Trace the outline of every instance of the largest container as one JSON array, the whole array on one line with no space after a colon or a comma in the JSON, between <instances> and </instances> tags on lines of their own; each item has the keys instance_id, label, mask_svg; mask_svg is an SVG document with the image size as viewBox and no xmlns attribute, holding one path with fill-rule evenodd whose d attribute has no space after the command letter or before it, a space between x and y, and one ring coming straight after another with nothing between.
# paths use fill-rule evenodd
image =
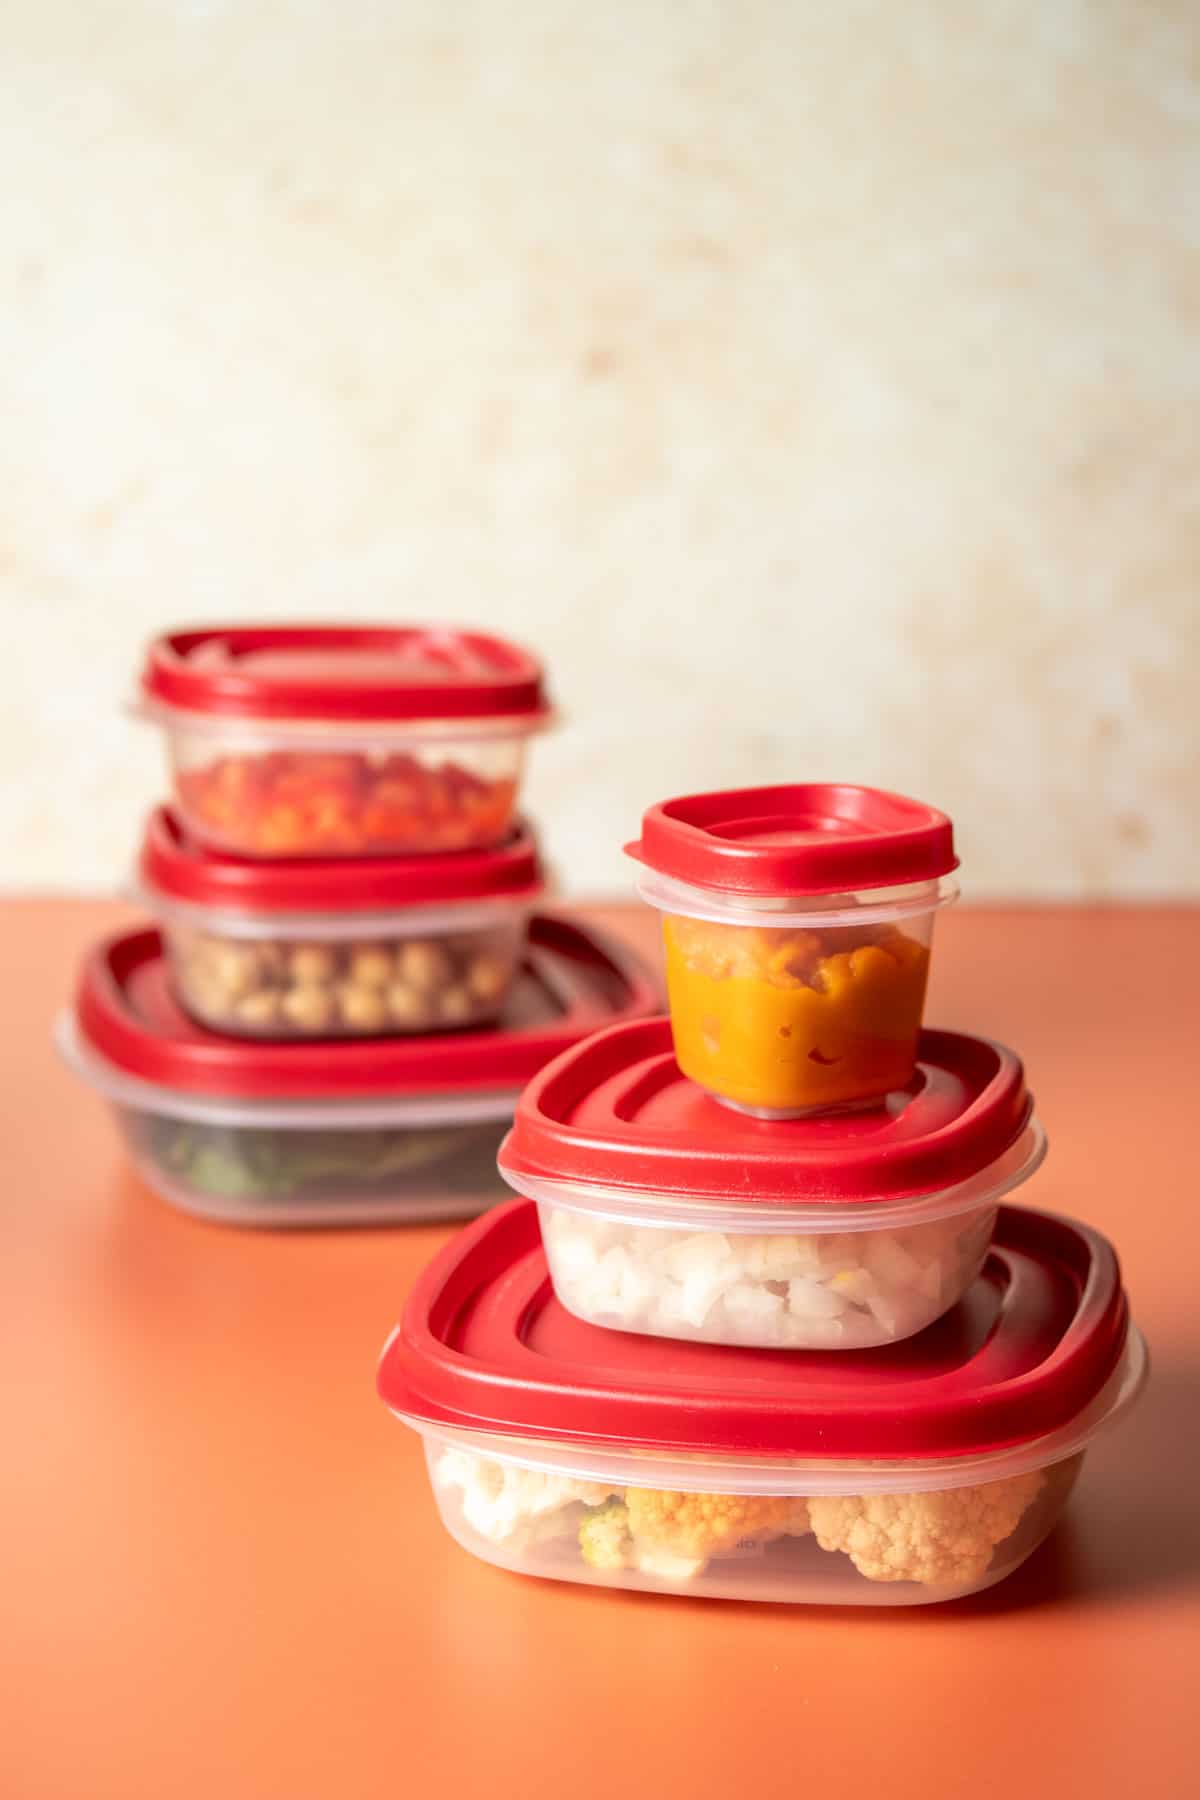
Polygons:
<instances>
[{"instance_id":1,"label":"largest container","mask_svg":"<svg viewBox=\"0 0 1200 1800\"><path fill-rule=\"evenodd\" d=\"M532 1204L514 1201L458 1236L420 1278L379 1364L378 1389L387 1406L421 1434L441 1520L464 1549L507 1570L604 1586L726 1598L843 1604L912 1604L960 1598L1005 1578L1028 1557L1057 1521L1091 1444L1135 1399L1146 1373L1145 1347L1130 1321L1114 1252L1099 1234L1074 1223L1005 1206L985 1269L956 1309L923 1335L879 1353L806 1356L672 1344L594 1329L566 1313L552 1295Z\"/></svg>"},{"instance_id":2,"label":"largest container","mask_svg":"<svg viewBox=\"0 0 1200 1800\"><path fill-rule=\"evenodd\" d=\"M551 720L539 662L515 645L483 633L441 627L232 626L169 633L150 644L142 676L142 711L164 727L176 799L188 829L217 848L252 857L406 854L480 847L501 841L512 819L528 738Z\"/></svg>"}]
</instances>

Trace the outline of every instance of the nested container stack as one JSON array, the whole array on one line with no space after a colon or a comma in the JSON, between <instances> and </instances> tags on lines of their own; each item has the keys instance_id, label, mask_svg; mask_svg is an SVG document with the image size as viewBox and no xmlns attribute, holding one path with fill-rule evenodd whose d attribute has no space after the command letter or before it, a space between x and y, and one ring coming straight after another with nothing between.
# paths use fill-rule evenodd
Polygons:
<instances>
[{"instance_id":1,"label":"nested container stack","mask_svg":"<svg viewBox=\"0 0 1200 1800\"><path fill-rule=\"evenodd\" d=\"M494 1157L522 1084L550 1058L603 1024L645 1016L655 996L637 966L599 934L544 911L546 881L535 835L516 807L527 742L551 719L540 665L522 649L477 632L409 628L243 627L171 633L151 644L141 679L141 708L165 733L172 799L147 821L136 887L156 926L103 941L87 957L61 1039L72 1063L114 1104L133 1154L151 1186L185 1210L244 1224L310 1224L468 1216L498 1197Z\"/></svg>"},{"instance_id":2,"label":"nested container stack","mask_svg":"<svg viewBox=\"0 0 1200 1800\"><path fill-rule=\"evenodd\" d=\"M1111 1246L1089 1228L1012 1204L1046 1152L1020 1059L989 1039L922 1027L936 912L956 895L951 824L940 812L895 795L853 786L794 786L687 797L649 810L634 855L642 897L662 913L670 1018L619 1022L565 1051L529 1081L499 1155L501 1173L522 1198L480 1220L437 1258L416 1288L379 1367L380 1394L421 1436L441 1517L463 1546L505 1568L603 1585L743 1598L907 1604L962 1597L1010 1574L1054 1526L1091 1441L1136 1398L1146 1367Z\"/></svg>"}]
</instances>

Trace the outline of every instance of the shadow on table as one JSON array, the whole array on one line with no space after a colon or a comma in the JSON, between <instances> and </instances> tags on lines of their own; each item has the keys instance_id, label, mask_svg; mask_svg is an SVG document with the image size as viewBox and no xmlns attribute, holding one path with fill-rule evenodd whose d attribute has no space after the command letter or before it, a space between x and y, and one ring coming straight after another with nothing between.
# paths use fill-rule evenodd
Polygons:
<instances>
[{"instance_id":1,"label":"shadow on table","mask_svg":"<svg viewBox=\"0 0 1200 1800\"><path fill-rule=\"evenodd\" d=\"M1130 1415L1088 1452L1075 1493L1058 1528L1022 1568L994 1588L943 1609L966 1617L1054 1604L1109 1605L1172 1590L1181 1591L1200 1582L1200 1503L1197 1498L1200 1456L1200 1366L1200 1361L1153 1363L1147 1388Z\"/></svg>"}]
</instances>

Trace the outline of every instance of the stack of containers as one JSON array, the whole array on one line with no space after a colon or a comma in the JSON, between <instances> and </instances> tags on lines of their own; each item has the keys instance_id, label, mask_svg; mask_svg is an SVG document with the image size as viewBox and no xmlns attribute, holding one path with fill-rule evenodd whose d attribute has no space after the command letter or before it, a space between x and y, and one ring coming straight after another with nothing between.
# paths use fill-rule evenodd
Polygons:
<instances>
[{"instance_id":1,"label":"stack of containers","mask_svg":"<svg viewBox=\"0 0 1200 1800\"><path fill-rule=\"evenodd\" d=\"M1091 1440L1137 1396L1146 1366L1110 1245L1087 1228L1005 1202L1038 1168L1046 1147L1018 1057L986 1039L921 1028L935 914L956 894L951 824L940 812L896 795L851 786L793 786L688 797L650 809L636 845L641 896L663 913L670 1018L619 1023L567 1051L530 1081L500 1153L501 1172L522 1197L474 1226L430 1265L384 1352L378 1386L389 1407L421 1433L442 1519L466 1549L510 1569L612 1586L779 1600L907 1603L961 1597L1010 1574L1053 1527Z\"/></svg>"},{"instance_id":2,"label":"stack of containers","mask_svg":"<svg viewBox=\"0 0 1200 1800\"><path fill-rule=\"evenodd\" d=\"M61 1041L77 1069L114 1103L136 1160L152 1186L183 1209L240 1223L289 1224L464 1216L496 1198L495 1152L522 1083L554 1055L605 1023L645 1016L655 999L640 971L597 934L538 911L546 886L534 834L515 809L527 741L550 721L540 666L522 650L482 633L413 628L245 627L172 633L151 644L142 678L142 710L165 730L174 800L147 821L137 886L159 929L118 934L88 956Z\"/></svg>"}]
</instances>

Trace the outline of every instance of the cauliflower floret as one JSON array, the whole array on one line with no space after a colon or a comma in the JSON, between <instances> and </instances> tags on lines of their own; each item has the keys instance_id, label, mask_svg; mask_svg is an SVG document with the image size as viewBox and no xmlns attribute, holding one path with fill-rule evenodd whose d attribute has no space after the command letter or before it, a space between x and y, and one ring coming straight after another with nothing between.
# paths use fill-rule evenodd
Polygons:
<instances>
[{"instance_id":1,"label":"cauliflower floret","mask_svg":"<svg viewBox=\"0 0 1200 1800\"><path fill-rule=\"evenodd\" d=\"M1043 1483L1037 1471L985 1484L931 1493L814 1497L807 1502L811 1526L822 1550L846 1552L861 1574L874 1581L913 1581L934 1586L964 1586L976 1581L986 1572L996 1546L1012 1534Z\"/></svg>"},{"instance_id":2,"label":"cauliflower floret","mask_svg":"<svg viewBox=\"0 0 1200 1800\"><path fill-rule=\"evenodd\" d=\"M637 1543L679 1556L706 1558L754 1543L763 1543L784 1535L804 1535L809 1529L806 1501L791 1497L752 1497L628 1488L625 1495L630 1531Z\"/></svg>"},{"instance_id":3,"label":"cauliflower floret","mask_svg":"<svg viewBox=\"0 0 1200 1800\"><path fill-rule=\"evenodd\" d=\"M622 1571L633 1566L633 1544L629 1529L628 1511L623 1499L614 1497L598 1507L587 1512L579 1528L579 1544L584 1562L590 1567L600 1570Z\"/></svg>"},{"instance_id":4,"label":"cauliflower floret","mask_svg":"<svg viewBox=\"0 0 1200 1800\"><path fill-rule=\"evenodd\" d=\"M460 1489L462 1496L462 1515L467 1524L492 1543L512 1545L547 1541L570 1533L574 1528L574 1519L567 1510L579 1503L591 1506L603 1503L615 1490L600 1483L591 1483L503 1464L457 1449L446 1449L437 1461L435 1476L438 1487Z\"/></svg>"},{"instance_id":5,"label":"cauliflower floret","mask_svg":"<svg viewBox=\"0 0 1200 1800\"><path fill-rule=\"evenodd\" d=\"M702 1572L712 1555L791 1534L804 1535L808 1529L806 1503L800 1499L766 1499L672 1493L628 1488L623 1499L614 1498L587 1513L579 1529L579 1544L584 1563L600 1571L634 1570L666 1580L683 1582Z\"/></svg>"}]
</instances>

